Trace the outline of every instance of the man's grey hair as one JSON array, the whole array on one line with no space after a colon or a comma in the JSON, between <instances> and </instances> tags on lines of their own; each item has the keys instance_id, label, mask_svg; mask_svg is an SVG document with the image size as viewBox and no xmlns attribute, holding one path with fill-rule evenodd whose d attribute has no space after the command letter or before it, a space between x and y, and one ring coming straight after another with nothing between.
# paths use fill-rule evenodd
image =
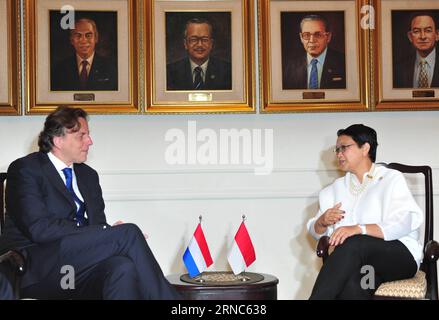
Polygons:
<instances>
[{"instance_id":1,"label":"man's grey hair","mask_svg":"<svg viewBox=\"0 0 439 320\"><path fill-rule=\"evenodd\" d=\"M328 21L323 17L319 15L314 14L310 14L301 19L300 26L301 32L303 28L303 24L308 21L320 21L324 24L325 30L326 32L330 32L330 27Z\"/></svg>"},{"instance_id":2,"label":"man's grey hair","mask_svg":"<svg viewBox=\"0 0 439 320\"><path fill-rule=\"evenodd\" d=\"M73 29L70 31L70 35L71 37L76 29L76 24L78 24L80 22L86 22L91 24L97 41L99 39L99 35L98 31L97 26L94 20L87 18L82 18L80 19L75 21L75 29Z\"/></svg>"}]
</instances>

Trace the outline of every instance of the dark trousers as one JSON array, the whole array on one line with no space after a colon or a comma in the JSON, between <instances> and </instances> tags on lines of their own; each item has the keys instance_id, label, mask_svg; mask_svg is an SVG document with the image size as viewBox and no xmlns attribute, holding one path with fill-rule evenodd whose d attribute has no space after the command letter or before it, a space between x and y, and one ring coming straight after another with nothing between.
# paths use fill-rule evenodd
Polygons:
<instances>
[{"instance_id":1,"label":"dark trousers","mask_svg":"<svg viewBox=\"0 0 439 320\"><path fill-rule=\"evenodd\" d=\"M0 300L12 300L14 299L14 295L12 286L10 282L4 273L0 272Z\"/></svg>"},{"instance_id":2,"label":"dark trousers","mask_svg":"<svg viewBox=\"0 0 439 320\"><path fill-rule=\"evenodd\" d=\"M417 265L410 251L399 240L388 241L365 235L357 235L347 238L342 245L337 246L333 252L327 259L321 269L314 285L310 299L315 300L346 299L371 299L373 294L381 283L413 277L417 271ZM376 283L369 283L374 278Z\"/></svg>"},{"instance_id":3,"label":"dark trousers","mask_svg":"<svg viewBox=\"0 0 439 320\"><path fill-rule=\"evenodd\" d=\"M122 224L117 226L93 230L74 235L66 236L60 241L59 252L52 253L60 255L48 276L44 280L21 289L21 296L42 299L163 299L168 300L180 298L178 294L165 278L146 241L140 229L135 224ZM65 279L74 269L74 289L71 288L71 283Z\"/></svg>"}]
</instances>

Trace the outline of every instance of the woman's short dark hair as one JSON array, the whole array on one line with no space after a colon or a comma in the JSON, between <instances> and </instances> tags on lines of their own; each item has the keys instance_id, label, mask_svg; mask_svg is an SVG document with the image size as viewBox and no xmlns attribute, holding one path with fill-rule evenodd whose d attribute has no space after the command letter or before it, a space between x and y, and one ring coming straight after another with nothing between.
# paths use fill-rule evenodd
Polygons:
<instances>
[{"instance_id":1,"label":"woman's short dark hair","mask_svg":"<svg viewBox=\"0 0 439 320\"><path fill-rule=\"evenodd\" d=\"M60 106L54 111L48 115L46 119L44 124L44 128L41 132L39 136L38 141L39 150L43 152L47 153L52 150L53 146L53 138L63 136L66 134L66 130L71 130L74 132L78 131L80 128L79 118L87 119L88 115L83 109L78 108L74 108L66 106Z\"/></svg>"},{"instance_id":2,"label":"woman's short dark hair","mask_svg":"<svg viewBox=\"0 0 439 320\"><path fill-rule=\"evenodd\" d=\"M372 162L376 162L376 152L378 144L376 131L372 128L369 127L362 124L355 124L350 126L345 129L341 129L336 132L338 137L342 135L350 136L356 143L360 147L364 145L365 143L369 143L370 149L368 155Z\"/></svg>"}]
</instances>

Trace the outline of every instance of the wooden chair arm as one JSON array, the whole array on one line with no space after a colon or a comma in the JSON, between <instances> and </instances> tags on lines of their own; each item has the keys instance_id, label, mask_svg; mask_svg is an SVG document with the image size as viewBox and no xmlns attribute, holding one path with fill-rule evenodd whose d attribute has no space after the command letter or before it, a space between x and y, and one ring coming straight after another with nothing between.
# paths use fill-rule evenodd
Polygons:
<instances>
[{"instance_id":1,"label":"wooden chair arm","mask_svg":"<svg viewBox=\"0 0 439 320\"><path fill-rule=\"evenodd\" d=\"M12 269L17 275L21 275L25 273L26 270L25 265L25 260L22 254L17 251L13 250L11 250L7 252L0 256L0 263L5 263L9 264L12 268Z\"/></svg>"},{"instance_id":2,"label":"wooden chair arm","mask_svg":"<svg viewBox=\"0 0 439 320\"><path fill-rule=\"evenodd\" d=\"M438 260L439 256L439 243L434 240L430 240L427 244L425 248L424 254L424 258L429 262L435 262Z\"/></svg>"},{"instance_id":3,"label":"wooden chair arm","mask_svg":"<svg viewBox=\"0 0 439 320\"><path fill-rule=\"evenodd\" d=\"M2 272L6 272L6 275L10 282L13 288L13 292L15 299L20 299L20 292L21 276L26 272L26 268L25 259L21 253L14 250L10 250L0 256L0 264L2 268Z\"/></svg>"},{"instance_id":4,"label":"wooden chair arm","mask_svg":"<svg viewBox=\"0 0 439 320\"><path fill-rule=\"evenodd\" d=\"M325 261L328 256L329 246L329 237L327 236L322 236L319 240L317 246L316 252L317 256L323 259L323 263Z\"/></svg>"}]
</instances>

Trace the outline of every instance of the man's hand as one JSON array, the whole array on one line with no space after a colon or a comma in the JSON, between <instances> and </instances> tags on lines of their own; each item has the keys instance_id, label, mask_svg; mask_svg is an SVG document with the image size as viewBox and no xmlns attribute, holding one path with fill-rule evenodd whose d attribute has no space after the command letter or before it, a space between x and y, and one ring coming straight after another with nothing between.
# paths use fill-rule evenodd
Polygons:
<instances>
[{"instance_id":1,"label":"man's hand","mask_svg":"<svg viewBox=\"0 0 439 320\"><path fill-rule=\"evenodd\" d=\"M114 222L112 226L116 226L119 225L124 224L124 222L120 220L116 221L115 224ZM143 234L145 238L146 241L148 239L148 235L144 233Z\"/></svg>"},{"instance_id":2,"label":"man's hand","mask_svg":"<svg viewBox=\"0 0 439 320\"><path fill-rule=\"evenodd\" d=\"M123 221L119 220L115 222L112 226L114 226L119 225L125 223Z\"/></svg>"},{"instance_id":3,"label":"man's hand","mask_svg":"<svg viewBox=\"0 0 439 320\"><path fill-rule=\"evenodd\" d=\"M361 230L359 226L358 225L354 225L352 226L345 226L337 228L332 234L329 240L329 244L333 246L337 246L343 244L344 241L348 238L352 236L357 234L361 234Z\"/></svg>"}]
</instances>

